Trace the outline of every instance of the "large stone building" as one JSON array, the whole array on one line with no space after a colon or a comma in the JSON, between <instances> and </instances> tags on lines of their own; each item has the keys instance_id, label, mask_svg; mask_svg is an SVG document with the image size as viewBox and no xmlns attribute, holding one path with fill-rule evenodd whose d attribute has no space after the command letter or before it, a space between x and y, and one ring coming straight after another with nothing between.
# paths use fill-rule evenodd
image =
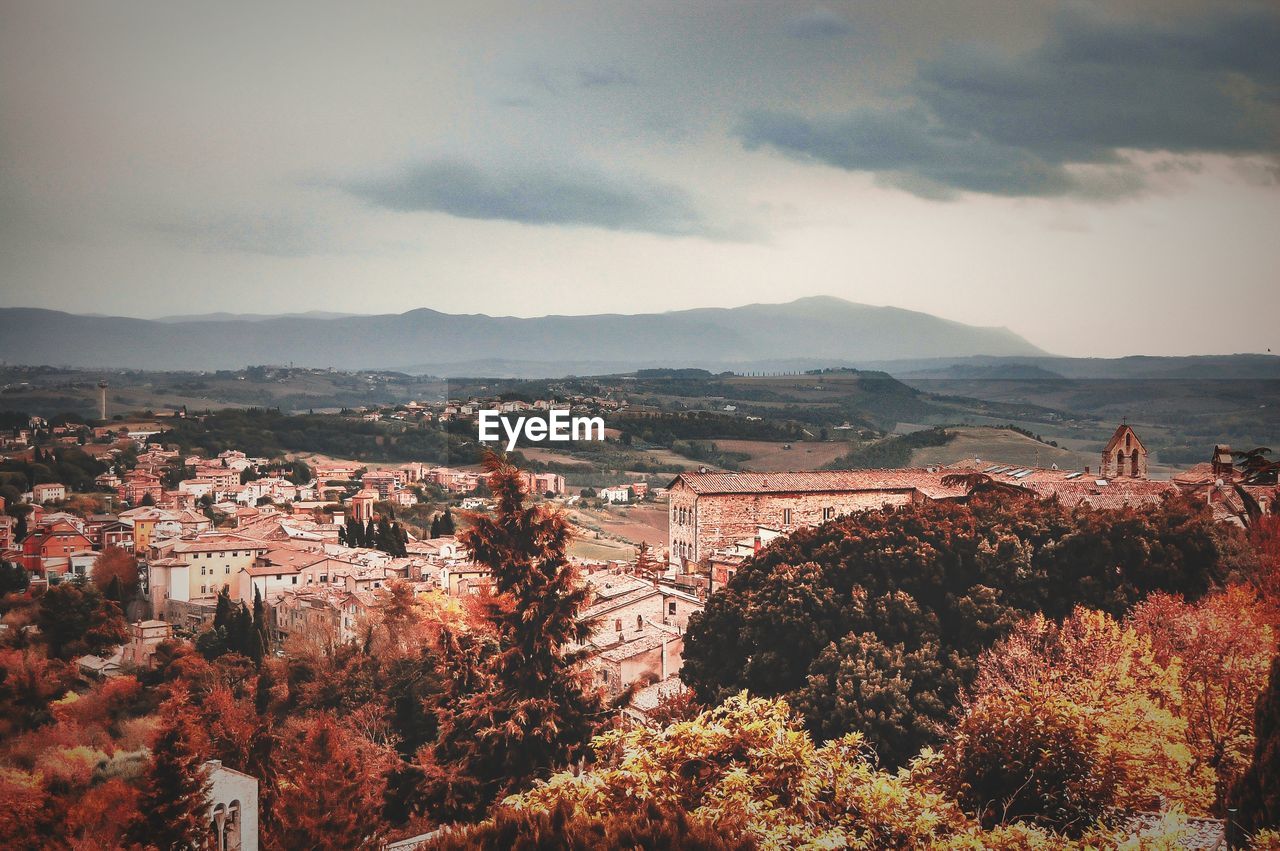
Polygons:
<instances>
[{"instance_id":1,"label":"large stone building","mask_svg":"<svg viewBox=\"0 0 1280 851\"><path fill-rule=\"evenodd\" d=\"M902 469L750 473L746 472L701 472L680 474L671 484L668 491L669 561L683 570L692 562L710 568L712 558L749 547L762 530L785 534L855 512L933 500L965 500L970 487L961 474L978 475L1028 491L1041 498L1055 497L1065 504L1108 508L1155 503L1180 490L1173 482L1148 480L1147 450L1130 426L1121 424L1105 447L1102 471L1028 467L968 459L948 466Z\"/></svg>"},{"instance_id":2,"label":"large stone building","mask_svg":"<svg viewBox=\"0 0 1280 851\"><path fill-rule=\"evenodd\" d=\"M929 500L965 498L967 491L962 485L943 486L943 468L921 469L747 473L743 472L700 472L680 474L668 487L669 559L676 565L702 561L718 550L735 546L740 539L753 537L759 528L766 527L785 534L851 513Z\"/></svg>"}]
</instances>

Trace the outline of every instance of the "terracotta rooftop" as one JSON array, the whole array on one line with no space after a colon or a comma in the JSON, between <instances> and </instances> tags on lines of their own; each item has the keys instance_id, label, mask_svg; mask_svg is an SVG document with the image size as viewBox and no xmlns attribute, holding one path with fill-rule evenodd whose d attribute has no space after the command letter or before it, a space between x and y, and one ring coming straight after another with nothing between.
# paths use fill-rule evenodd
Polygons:
<instances>
[{"instance_id":1,"label":"terracotta rooftop","mask_svg":"<svg viewBox=\"0 0 1280 851\"><path fill-rule=\"evenodd\" d=\"M674 487L682 483L698 494L781 493L864 491L902 491L919 490L934 499L963 497L966 493L964 486L942 487L941 478L949 472L943 468L925 469L906 469L807 471L758 473L746 472L697 472L680 474L669 486Z\"/></svg>"}]
</instances>

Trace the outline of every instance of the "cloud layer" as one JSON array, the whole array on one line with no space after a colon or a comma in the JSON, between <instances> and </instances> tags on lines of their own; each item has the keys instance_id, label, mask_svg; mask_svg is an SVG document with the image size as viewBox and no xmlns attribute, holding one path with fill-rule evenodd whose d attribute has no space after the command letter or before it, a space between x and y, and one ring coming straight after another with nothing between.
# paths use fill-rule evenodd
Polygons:
<instances>
[{"instance_id":1,"label":"cloud layer","mask_svg":"<svg viewBox=\"0 0 1280 851\"><path fill-rule=\"evenodd\" d=\"M675 236L715 235L715 230L704 218L686 192L674 186L635 179L627 180L583 169L553 170L539 167L483 169L461 160L442 159L402 169L389 177L345 183L343 189L375 206L399 212L433 211L467 219L505 220L530 225L586 226L618 231L636 231Z\"/></svg>"},{"instance_id":2,"label":"cloud layer","mask_svg":"<svg viewBox=\"0 0 1280 851\"><path fill-rule=\"evenodd\" d=\"M1124 160L1125 151L1165 151L1175 153L1276 154L1280 144L1280 11L1259 8L1182 21L1177 26L1116 22L1079 10L1060 13L1041 47L1013 58L990 48L953 48L922 64L905 93L905 104L813 117L792 112L754 111L747 113L738 131L747 148L770 148L797 159L815 161L849 170L875 172L887 181L922 195L943 195L957 190L1008 196L1047 196L1069 194L1129 194L1142 186L1141 174Z\"/></svg>"}]
</instances>

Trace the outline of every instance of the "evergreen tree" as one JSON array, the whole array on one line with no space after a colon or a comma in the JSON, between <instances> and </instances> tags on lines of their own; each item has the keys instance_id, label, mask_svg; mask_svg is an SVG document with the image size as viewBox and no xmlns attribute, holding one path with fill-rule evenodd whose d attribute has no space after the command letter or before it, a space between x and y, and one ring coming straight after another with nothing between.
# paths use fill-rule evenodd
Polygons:
<instances>
[{"instance_id":1,"label":"evergreen tree","mask_svg":"<svg viewBox=\"0 0 1280 851\"><path fill-rule=\"evenodd\" d=\"M309 721L306 734L283 761L278 805L274 810L279 826L274 842L267 846L300 851L327 848L356 848L377 847L378 822L372 816L379 811L382 795L381 776L369 774L367 761L355 745L355 739L338 725L332 714L316 713Z\"/></svg>"},{"instance_id":2,"label":"evergreen tree","mask_svg":"<svg viewBox=\"0 0 1280 851\"><path fill-rule=\"evenodd\" d=\"M345 524L346 534L346 545L353 548L358 548L363 546L363 527L354 518L348 517Z\"/></svg>"},{"instance_id":3,"label":"evergreen tree","mask_svg":"<svg viewBox=\"0 0 1280 851\"><path fill-rule=\"evenodd\" d=\"M233 604L231 600L228 587L224 586L217 594L214 618L212 624L214 630L222 629L224 632L230 628L231 621L233 614Z\"/></svg>"},{"instance_id":4,"label":"evergreen tree","mask_svg":"<svg viewBox=\"0 0 1280 851\"><path fill-rule=\"evenodd\" d=\"M567 644L585 642L597 624L578 617L586 606L589 593L564 555L570 532L566 519L537 505L526 506L524 487L518 471L492 454L484 460L496 506L494 515L481 517L462 538L476 562L490 568L499 598L488 612L498 638L498 651L482 661L478 690L458 697L455 710L446 715L435 751L437 771L432 795L445 818L479 814L495 799L526 785L534 776L582 757L602 707L599 694L585 688L577 667L583 655L565 651Z\"/></svg>"},{"instance_id":5,"label":"evergreen tree","mask_svg":"<svg viewBox=\"0 0 1280 851\"><path fill-rule=\"evenodd\" d=\"M433 539L440 537L441 534L440 529L441 526L440 521L440 515L439 514L432 516L429 533L429 537Z\"/></svg>"},{"instance_id":6,"label":"evergreen tree","mask_svg":"<svg viewBox=\"0 0 1280 851\"><path fill-rule=\"evenodd\" d=\"M383 552L394 555L395 547L395 543L390 523L385 516L380 516L377 523L375 545L377 549Z\"/></svg>"},{"instance_id":7,"label":"evergreen tree","mask_svg":"<svg viewBox=\"0 0 1280 851\"><path fill-rule=\"evenodd\" d=\"M446 507L444 514L441 516L440 531L440 536L450 536L456 534L455 522L450 508Z\"/></svg>"},{"instance_id":8,"label":"evergreen tree","mask_svg":"<svg viewBox=\"0 0 1280 851\"><path fill-rule=\"evenodd\" d=\"M0 595L16 592L25 592L29 585L30 580L26 570L18 564L0 560Z\"/></svg>"},{"instance_id":9,"label":"evergreen tree","mask_svg":"<svg viewBox=\"0 0 1280 851\"><path fill-rule=\"evenodd\" d=\"M105 599L112 601L120 605L124 605L124 591L119 576L112 576L104 593Z\"/></svg>"},{"instance_id":10,"label":"evergreen tree","mask_svg":"<svg viewBox=\"0 0 1280 851\"><path fill-rule=\"evenodd\" d=\"M161 706L161 724L152 751L152 758L145 774L137 815L127 833L128 840L144 847L175 851L204 847L208 828L206 823L208 775L198 744L198 729L186 695L178 692Z\"/></svg>"},{"instance_id":11,"label":"evergreen tree","mask_svg":"<svg viewBox=\"0 0 1280 851\"><path fill-rule=\"evenodd\" d=\"M635 570L636 575L642 578L656 580L660 576L662 571L660 566L652 556L652 552L646 541L642 541L638 549Z\"/></svg>"},{"instance_id":12,"label":"evergreen tree","mask_svg":"<svg viewBox=\"0 0 1280 851\"><path fill-rule=\"evenodd\" d=\"M377 539L377 532L374 519L371 516L363 530L362 546L369 547L374 547Z\"/></svg>"},{"instance_id":13,"label":"evergreen tree","mask_svg":"<svg viewBox=\"0 0 1280 851\"><path fill-rule=\"evenodd\" d=\"M227 645L229 650L252 659L257 642L252 616L246 605L242 602L234 611L227 633Z\"/></svg>"},{"instance_id":14,"label":"evergreen tree","mask_svg":"<svg viewBox=\"0 0 1280 851\"><path fill-rule=\"evenodd\" d=\"M1234 787L1229 800L1229 807L1237 812L1228 820L1229 839L1234 847L1245 847L1245 838L1263 829L1280 829L1280 654L1272 660L1269 683L1257 700L1254 729L1255 739L1253 762Z\"/></svg>"},{"instance_id":15,"label":"evergreen tree","mask_svg":"<svg viewBox=\"0 0 1280 851\"><path fill-rule=\"evenodd\" d=\"M49 588L40 599L36 621L52 657L67 659L88 653L95 653L123 643L126 637L126 629L119 606L103 597L92 584L63 583Z\"/></svg>"},{"instance_id":16,"label":"evergreen tree","mask_svg":"<svg viewBox=\"0 0 1280 851\"><path fill-rule=\"evenodd\" d=\"M270 644L265 605L258 588L254 587L254 600L252 621L254 641L251 647L250 657L256 664L260 666L266 651Z\"/></svg>"}]
</instances>

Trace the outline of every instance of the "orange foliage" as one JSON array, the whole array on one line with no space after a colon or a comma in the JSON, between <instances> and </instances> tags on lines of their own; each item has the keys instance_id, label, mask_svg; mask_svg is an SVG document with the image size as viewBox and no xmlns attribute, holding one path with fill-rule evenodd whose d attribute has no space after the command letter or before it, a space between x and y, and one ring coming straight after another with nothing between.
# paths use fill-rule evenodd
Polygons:
<instances>
[{"instance_id":1,"label":"orange foliage","mask_svg":"<svg viewBox=\"0 0 1280 851\"><path fill-rule=\"evenodd\" d=\"M1148 636L1158 659L1167 664L1176 660L1178 664L1181 698L1175 709L1186 720L1187 742L1194 756L1193 772L1210 771L1213 778L1215 812L1222 812L1227 791L1249 762L1253 746L1254 704L1266 683L1276 635L1266 607L1251 588L1236 585L1191 604L1174 595L1155 594L1134 609L1130 620L1140 634Z\"/></svg>"},{"instance_id":2,"label":"orange foliage","mask_svg":"<svg viewBox=\"0 0 1280 851\"><path fill-rule=\"evenodd\" d=\"M113 546L106 546L94 561L92 572L92 580L99 590L106 591L113 579L118 579L126 595L125 600L130 599L137 591L139 579L137 559L130 553L123 549Z\"/></svg>"}]
</instances>

